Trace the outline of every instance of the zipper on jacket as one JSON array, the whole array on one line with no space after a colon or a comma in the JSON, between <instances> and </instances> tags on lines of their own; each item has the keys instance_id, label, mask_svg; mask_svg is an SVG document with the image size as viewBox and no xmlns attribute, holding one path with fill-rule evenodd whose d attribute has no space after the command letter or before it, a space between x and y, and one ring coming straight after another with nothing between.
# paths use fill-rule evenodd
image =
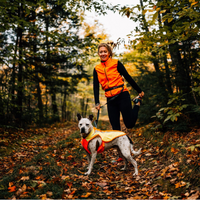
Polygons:
<instances>
[{"instance_id":1,"label":"zipper on jacket","mask_svg":"<svg viewBox=\"0 0 200 200\"><path fill-rule=\"evenodd\" d=\"M104 62L104 67L105 65L104 70L105 74L108 84L107 82L108 89L109 87L109 82L106 71L106 64ZM112 92L110 90L110 92L112 96Z\"/></svg>"}]
</instances>

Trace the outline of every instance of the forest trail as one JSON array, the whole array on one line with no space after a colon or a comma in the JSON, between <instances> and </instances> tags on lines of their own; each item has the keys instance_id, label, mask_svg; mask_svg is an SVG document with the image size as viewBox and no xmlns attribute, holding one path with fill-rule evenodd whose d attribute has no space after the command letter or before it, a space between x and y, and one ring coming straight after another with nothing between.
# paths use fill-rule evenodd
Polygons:
<instances>
[{"instance_id":1,"label":"forest trail","mask_svg":"<svg viewBox=\"0 0 200 200\"><path fill-rule=\"evenodd\" d=\"M124 172L120 170L123 166L123 162L117 162L118 155L116 150L112 149L99 155L98 156L91 176L84 176L88 162L85 153L82 148L80 142L80 135L77 127L77 123L73 123L65 127L62 125L46 129L42 129L44 134L42 138L34 139L30 138L21 143L20 147L6 156L1 158L0 185L0 198L5 199L9 198L16 199L22 198L55 199L81 199L85 198L94 199L167 199L171 198L176 199L196 199L200 198L199 171L200 160L199 155L200 142L199 137L200 133L200 129L194 129L190 132L181 136L176 133L167 133L163 136L157 132L153 133L149 131L151 125L130 130L123 128L132 139L136 150L142 147L142 154L135 158L138 164L139 172L139 176L133 178L134 169L130 163L128 166L128 170ZM99 122L99 126L103 129L111 129L107 122Z\"/></svg>"}]
</instances>

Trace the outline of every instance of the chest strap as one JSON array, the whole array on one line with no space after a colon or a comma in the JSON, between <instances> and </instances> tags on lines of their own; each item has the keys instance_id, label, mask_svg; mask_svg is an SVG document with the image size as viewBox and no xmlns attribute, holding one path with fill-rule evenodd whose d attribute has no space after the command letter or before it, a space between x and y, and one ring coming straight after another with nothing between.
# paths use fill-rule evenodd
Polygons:
<instances>
[{"instance_id":1,"label":"chest strap","mask_svg":"<svg viewBox=\"0 0 200 200\"><path fill-rule=\"evenodd\" d=\"M105 92L107 92L117 88L123 87L125 85L123 84L121 85L116 86L106 89L105 88Z\"/></svg>"}]
</instances>

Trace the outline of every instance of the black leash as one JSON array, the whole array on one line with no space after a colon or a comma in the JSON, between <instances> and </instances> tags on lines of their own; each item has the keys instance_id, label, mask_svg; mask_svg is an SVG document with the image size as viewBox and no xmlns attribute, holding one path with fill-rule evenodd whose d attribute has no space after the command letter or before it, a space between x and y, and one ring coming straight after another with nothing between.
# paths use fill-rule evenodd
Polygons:
<instances>
[{"instance_id":1,"label":"black leash","mask_svg":"<svg viewBox=\"0 0 200 200\"><path fill-rule=\"evenodd\" d=\"M100 106L100 107L99 111L98 109L97 118L94 122L95 127L97 128L98 121L99 117L100 111L101 108L107 104L111 101L113 100L121 94L124 88L124 84L119 86L117 86L106 90L109 91L112 89L119 88L117 87L122 87L122 89L119 94L118 94L114 96L105 103L104 105Z\"/></svg>"}]
</instances>

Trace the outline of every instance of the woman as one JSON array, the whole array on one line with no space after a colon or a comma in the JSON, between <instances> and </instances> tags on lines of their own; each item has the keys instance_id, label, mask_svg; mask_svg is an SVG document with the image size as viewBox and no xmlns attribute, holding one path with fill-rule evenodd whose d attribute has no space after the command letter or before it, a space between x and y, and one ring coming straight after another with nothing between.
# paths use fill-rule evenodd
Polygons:
<instances>
[{"instance_id":1,"label":"woman","mask_svg":"<svg viewBox=\"0 0 200 200\"><path fill-rule=\"evenodd\" d=\"M105 95L107 98L107 107L109 119L112 126L113 130L121 130L120 123L120 112L121 112L125 126L128 128L133 128L136 122L138 115L139 108L141 100L144 95L144 93L128 73L122 63L115 59L112 59L112 50L110 46L104 43L101 43L98 48L98 54L102 62L96 66L95 66L93 74L93 85L95 102L95 106L98 111L101 106L99 100L99 82L101 85L103 90L105 90ZM129 83L140 95L133 99L135 104L133 108L132 107L129 91L125 85L122 76L126 79Z\"/></svg>"}]
</instances>

